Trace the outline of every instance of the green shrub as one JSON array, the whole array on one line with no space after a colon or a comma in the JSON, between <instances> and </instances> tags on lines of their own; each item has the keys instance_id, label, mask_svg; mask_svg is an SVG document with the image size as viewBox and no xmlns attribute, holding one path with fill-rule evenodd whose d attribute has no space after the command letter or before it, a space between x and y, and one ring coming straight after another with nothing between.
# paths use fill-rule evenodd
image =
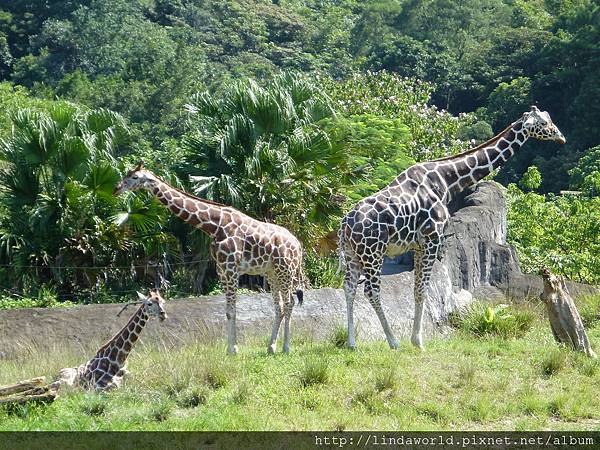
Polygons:
<instances>
[{"instance_id":1,"label":"green shrub","mask_svg":"<svg viewBox=\"0 0 600 450\"><path fill-rule=\"evenodd\" d=\"M210 393L208 387L199 386L186 389L180 392L177 397L177 405L183 408L194 408L201 405L206 404Z\"/></svg>"},{"instance_id":2,"label":"green shrub","mask_svg":"<svg viewBox=\"0 0 600 450\"><path fill-rule=\"evenodd\" d=\"M86 396L85 400L81 406L81 411L86 415L95 417L100 416L105 414L107 407L108 401L102 396L95 395Z\"/></svg>"},{"instance_id":3,"label":"green shrub","mask_svg":"<svg viewBox=\"0 0 600 450\"><path fill-rule=\"evenodd\" d=\"M343 348L347 345L348 339L348 332L347 328L341 325L337 325L332 332L329 340L335 347L339 348Z\"/></svg>"},{"instance_id":4,"label":"green shrub","mask_svg":"<svg viewBox=\"0 0 600 450\"><path fill-rule=\"evenodd\" d=\"M250 386L246 381L242 381L237 387L235 391L232 396L233 403L241 405L241 404L245 404L250 394Z\"/></svg>"},{"instance_id":5,"label":"green shrub","mask_svg":"<svg viewBox=\"0 0 600 450\"><path fill-rule=\"evenodd\" d=\"M323 359L309 358L305 363L299 376L300 383L304 388L312 385L323 384L328 381L329 375L327 361Z\"/></svg>"},{"instance_id":6,"label":"green shrub","mask_svg":"<svg viewBox=\"0 0 600 450\"><path fill-rule=\"evenodd\" d=\"M339 270L339 262L337 257L319 257L309 253L305 257L304 266L305 264L305 273L309 280L312 288L319 288L326 287L341 288L343 283L344 273Z\"/></svg>"},{"instance_id":7,"label":"green shrub","mask_svg":"<svg viewBox=\"0 0 600 450\"><path fill-rule=\"evenodd\" d=\"M205 367L203 373L203 380L210 388L214 389L218 389L226 385L228 380L227 369L219 364L216 360Z\"/></svg>"},{"instance_id":8,"label":"green shrub","mask_svg":"<svg viewBox=\"0 0 600 450\"><path fill-rule=\"evenodd\" d=\"M591 359L586 356L586 360L579 363L578 366L579 371L584 375L589 377L593 377L598 371L600 364L597 359Z\"/></svg>"},{"instance_id":9,"label":"green shrub","mask_svg":"<svg viewBox=\"0 0 600 450\"><path fill-rule=\"evenodd\" d=\"M393 391L397 388L398 382L397 371L395 367L388 367L378 372L375 377L375 382L374 386L377 392L389 391Z\"/></svg>"},{"instance_id":10,"label":"green shrub","mask_svg":"<svg viewBox=\"0 0 600 450\"><path fill-rule=\"evenodd\" d=\"M567 353L564 349L556 348L550 351L543 359L541 365L542 370L543 374L547 376L551 376L555 374L561 370L566 366L567 358Z\"/></svg>"},{"instance_id":11,"label":"green shrub","mask_svg":"<svg viewBox=\"0 0 600 450\"><path fill-rule=\"evenodd\" d=\"M450 321L451 325L476 336L493 335L505 338L513 338L522 337L531 327L535 319L535 313L529 309L505 304L488 305L478 302L471 304L465 311L452 315Z\"/></svg>"},{"instance_id":12,"label":"green shrub","mask_svg":"<svg viewBox=\"0 0 600 450\"><path fill-rule=\"evenodd\" d=\"M365 408L372 414L376 414L384 408L384 404L383 400L377 391L373 386L365 386L353 394L352 401L353 403L362 405Z\"/></svg>"},{"instance_id":13,"label":"green shrub","mask_svg":"<svg viewBox=\"0 0 600 450\"><path fill-rule=\"evenodd\" d=\"M173 407L173 402L166 400L160 400L153 406L150 412L150 417L157 422L162 422L167 420L172 411Z\"/></svg>"},{"instance_id":14,"label":"green shrub","mask_svg":"<svg viewBox=\"0 0 600 450\"><path fill-rule=\"evenodd\" d=\"M593 296L588 296L577 299L576 304L578 310L584 325L584 327L589 328L595 326L600 319L600 295L595 295Z\"/></svg>"},{"instance_id":15,"label":"green shrub","mask_svg":"<svg viewBox=\"0 0 600 450\"><path fill-rule=\"evenodd\" d=\"M58 301L56 295L50 291L42 289L37 297L26 297L6 296L0 297L0 310L40 307L57 308L63 308L75 306L75 303L68 301Z\"/></svg>"}]
</instances>

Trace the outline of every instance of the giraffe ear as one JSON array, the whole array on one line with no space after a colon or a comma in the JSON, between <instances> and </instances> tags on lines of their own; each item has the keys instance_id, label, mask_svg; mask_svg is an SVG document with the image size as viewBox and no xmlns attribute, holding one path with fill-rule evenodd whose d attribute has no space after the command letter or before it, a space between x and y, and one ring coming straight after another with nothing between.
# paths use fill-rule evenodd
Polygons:
<instances>
[{"instance_id":1,"label":"giraffe ear","mask_svg":"<svg viewBox=\"0 0 600 450\"><path fill-rule=\"evenodd\" d=\"M135 171L138 171L143 169L144 168L144 164L143 161L139 161L138 165L136 166Z\"/></svg>"},{"instance_id":2,"label":"giraffe ear","mask_svg":"<svg viewBox=\"0 0 600 450\"><path fill-rule=\"evenodd\" d=\"M540 111L537 106L533 105L531 107L531 111L538 112Z\"/></svg>"},{"instance_id":3,"label":"giraffe ear","mask_svg":"<svg viewBox=\"0 0 600 450\"><path fill-rule=\"evenodd\" d=\"M136 291L138 297L140 301L144 301L146 300L146 296L138 291Z\"/></svg>"}]
</instances>

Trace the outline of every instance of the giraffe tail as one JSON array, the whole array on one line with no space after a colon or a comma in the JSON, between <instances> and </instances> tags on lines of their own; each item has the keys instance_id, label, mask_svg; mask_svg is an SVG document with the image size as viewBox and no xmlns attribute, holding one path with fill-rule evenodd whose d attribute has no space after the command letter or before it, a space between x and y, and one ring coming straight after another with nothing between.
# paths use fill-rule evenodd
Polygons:
<instances>
[{"instance_id":1,"label":"giraffe tail","mask_svg":"<svg viewBox=\"0 0 600 450\"><path fill-rule=\"evenodd\" d=\"M302 306L304 297L304 293L302 289L297 289L296 291L296 295L298 299L298 302L299 306Z\"/></svg>"},{"instance_id":2,"label":"giraffe tail","mask_svg":"<svg viewBox=\"0 0 600 450\"><path fill-rule=\"evenodd\" d=\"M303 270L302 265L300 265L298 269L297 275L298 285L295 293L298 299L299 306L303 305L304 295L304 289L310 288L310 283Z\"/></svg>"}]
</instances>

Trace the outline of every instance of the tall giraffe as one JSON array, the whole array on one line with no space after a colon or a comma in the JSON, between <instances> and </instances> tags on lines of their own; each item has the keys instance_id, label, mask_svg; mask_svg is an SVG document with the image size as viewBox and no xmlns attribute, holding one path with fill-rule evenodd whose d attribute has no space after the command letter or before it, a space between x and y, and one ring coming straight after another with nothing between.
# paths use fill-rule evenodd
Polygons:
<instances>
[{"instance_id":1,"label":"tall giraffe","mask_svg":"<svg viewBox=\"0 0 600 450\"><path fill-rule=\"evenodd\" d=\"M347 306L348 344L352 349L356 346L353 313L354 300L360 275L364 274L365 279L364 292L377 314L391 348L398 348L398 343L388 323L380 301L380 277L384 256L396 256L411 249L415 251L414 276L415 313L411 343L422 350L422 318L433 265L442 247L444 229L449 219L448 203L458 193L482 179L504 163L531 137L543 140L553 140L562 144L566 142L565 138L553 123L548 113L533 106L531 110L490 140L466 152L453 156L414 165L403 172L384 189L362 200L342 219L339 235L340 264L346 265L344 285Z\"/></svg>"},{"instance_id":2,"label":"tall giraffe","mask_svg":"<svg viewBox=\"0 0 600 450\"><path fill-rule=\"evenodd\" d=\"M301 305L303 297L302 285L306 284L302 266L303 256L302 246L296 237L283 227L254 219L231 207L193 196L171 186L140 164L129 172L117 186L114 191L115 195L132 190L145 189L151 192L178 217L212 237L211 254L215 261L218 275L226 295L226 315L228 323L228 353L237 354L236 317L236 292L240 274L261 275L266 277L271 288L275 307L275 315L268 352L275 353L280 324L285 317L283 352L288 353L290 344L290 324L294 301L292 294L294 289Z\"/></svg>"},{"instance_id":3,"label":"tall giraffe","mask_svg":"<svg viewBox=\"0 0 600 450\"><path fill-rule=\"evenodd\" d=\"M125 362L133 347L139 338L141 332L150 318L157 317L163 322L167 317L164 307L165 301L158 291L150 291L148 297L138 292L139 302L141 304L128 321L109 341L100 348L92 359L78 367L62 369L59 374L59 382L70 386L77 385L87 388L94 388L98 390L106 390L121 386L123 376L127 373Z\"/></svg>"}]
</instances>

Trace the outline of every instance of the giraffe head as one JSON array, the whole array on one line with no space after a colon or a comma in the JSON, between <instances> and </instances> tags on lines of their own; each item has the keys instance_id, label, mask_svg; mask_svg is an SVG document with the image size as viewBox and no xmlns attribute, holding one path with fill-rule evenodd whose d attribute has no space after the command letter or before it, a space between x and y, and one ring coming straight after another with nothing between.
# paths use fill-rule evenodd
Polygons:
<instances>
[{"instance_id":1,"label":"giraffe head","mask_svg":"<svg viewBox=\"0 0 600 450\"><path fill-rule=\"evenodd\" d=\"M164 321L167 317L165 309L165 300L161 295L158 290L151 290L147 296L139 292L137 292L138 297L141 303L145 306L145 310L149 317L158 317L160 321Z\"/></svg>"},{"instance_id":2,"label":"giraffe head","mask_svg":"<svg viewBox=\"0 0 600 450\"><path fill-rule=\"evenodd\" d=\"M531 111L524 113L522 118L524 131L528 137L533 137L542 140L552 140L562 144L563 144L567 141L556 125L552 121L547 111L540 111L536 106L532 106Z\"/></svg>"},{"instance_id":3,"label":"giraffe head","mask_svg":"<svg viewBox=\"0 0 600 450\"><path fill-rule=\"evenodd\" d=\"M143 162L140 162L135 168L128 172L126 176L119 182L113 191L113 195L118 195L127 191L133 191L144 188L149 189L153 187L157 180L156 176L151 172L144 168Z\"/></svg>"}]
</instances>

